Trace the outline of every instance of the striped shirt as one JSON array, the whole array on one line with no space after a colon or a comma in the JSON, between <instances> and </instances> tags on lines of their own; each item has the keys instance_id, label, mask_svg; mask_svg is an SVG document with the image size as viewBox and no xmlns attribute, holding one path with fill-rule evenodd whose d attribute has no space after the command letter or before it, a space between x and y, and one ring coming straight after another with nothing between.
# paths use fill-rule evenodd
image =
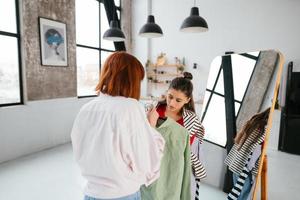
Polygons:
<instances>
[{"instance_id":1,"label":"striped shirt","mask_svg":"<svg viewBox=\"0 0 300 200\"><path fill-rule=\"evenodd\" d=\"M245 185L245 182L248 177L250 173L250 171L247 166L247 163L243 168L242 172L239 176L236 183L235 184L231 191L228 193L227 200L238 200L240 196ZM252 156L252 152L251 152L248 157L247 162L248 164L250 161Z\"/></svg>"},{"instance_id":2,"label":"striped shirt","mask_svg":"<svg viewBox=\"0 0 300 200\"><path fill-rule=\"evenodd\" d=\"M190 140L194 135L197 137L200 144L203 142L204 134L205 133L204 128L200 121L198 117L194 112L184 109L183 112L183 120L184 126L188 131L190 136ZM191 161L193 173L196 179L202 179L206 177L206 171L203 165L200 160L200 158L196 155L194 154L197 152L191 152Z\"/></svg>"},{"instance_id":3,"label":"striped shirt","mask_svg":"<svg viewBox=\"0 0 300 200\"><path fill-rule=\"evenodd\" d=\"M190 133L190 137L191 137L195 134L196 136L199 140L201 144L202 144L204 136L205 130L204 132L204 128L200 121L198 117L194 112L184 109L183 112L183 116L184 126L188 131Z\"/></svg>"},{"instance_id":4,"label":"striped shirt","mask_svg":"<svg viewBox=\"0 0 300 200\"><path fill-rule=\"evenodd\" d=\"M247 162L248 158L251 153L255 149L257 145L261 144L264 140L265 136L265 129L262 135L261 131L262 132L261 130L257 128L252 132L246 140L242 147L238 150L239 146L238 144L234 144L228 155L225 160L225 164L228 165L230 171L235 172L233 173L239 174L242 172L243 168ZM256 162L254 167L251 173L255 176L257 176L258 172L259 162Z\"/></svg>"},{"instance_id":5,"label":"striped shirt","mask_svg":"<svg viewBox=\"0 0 300 200\"><path fill-rule=\"evenodd\" d=\"M190 136L191 146L191 159L192 169L195 180L192 180L191 191L192 198L190 199L197 200L201 198L199 196L200 180L206 177L207 176L206 171L201 161L204 159L200 157L200 145L202 144L205 132L204 128L200 121L198 117L194 112L184 109L183 112L183 120L184 126L188 131Z\"/></svg>"}]
</instances>

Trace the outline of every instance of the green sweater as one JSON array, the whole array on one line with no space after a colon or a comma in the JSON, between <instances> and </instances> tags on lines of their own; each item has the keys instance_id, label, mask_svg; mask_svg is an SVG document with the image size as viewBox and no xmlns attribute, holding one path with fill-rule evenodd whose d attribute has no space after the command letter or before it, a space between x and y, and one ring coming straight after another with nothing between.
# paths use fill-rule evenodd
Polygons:
<instances>
[{"instance_id":1,"label":"green sweater","mask_svg":"<svg viewBox=\"0 0 300 200\"><path fill-rule=\"evenodd\" d=\"M191 166L190 159L190 154L189 135L186 129L173 120L169 118L163 123L157 129L161 134L165 140L165 145L164 154L162 158L160 170L160 177L153 183L149 187L141 186L141 192L142 200L191 200L190 187Z\"/></svg>"}]
</instances>

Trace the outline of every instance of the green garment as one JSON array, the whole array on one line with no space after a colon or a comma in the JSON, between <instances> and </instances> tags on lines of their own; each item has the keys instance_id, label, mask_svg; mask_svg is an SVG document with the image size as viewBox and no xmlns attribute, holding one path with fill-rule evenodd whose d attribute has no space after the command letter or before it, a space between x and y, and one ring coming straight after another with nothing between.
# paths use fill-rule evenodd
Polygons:
<instances>
[{"instance_id":1,"label":"green garment","mask_svg":"<svg viewBox=\"0 0 300 200\"><path fill-rule=\"evenodd\" d=\"M161 134L165 140L165 145L164 154L162 158L160 170L160 177L153 183L149 187L143 186L141 188L141 194L142 200L190 200L191 198L190 182L191 178L190 148L189 141L189 135L187 130L169 117L166 121L157 128L157 131L161 133Z\"/></svg>"}]
</instances>

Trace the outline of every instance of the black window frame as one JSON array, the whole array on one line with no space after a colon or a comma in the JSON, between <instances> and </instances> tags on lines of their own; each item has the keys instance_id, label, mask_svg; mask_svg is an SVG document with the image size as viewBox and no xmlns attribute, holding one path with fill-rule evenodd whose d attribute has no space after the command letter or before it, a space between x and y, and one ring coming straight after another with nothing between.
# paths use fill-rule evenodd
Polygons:
<instances>
[{"instance_id":1,"label":"black window frame","mask_svg":"<svg viewBox=\"0 0 300 200\"><path fill-rule=\"evenodd\" d=\"M121 17L121 0L120 2L120 6L116 6L114 0L94 0L97 1L99 4L99 23L101 23L101 3L103 4L105 9L107 18L109 23L112 18L113 18L118 21L119 27L120 25L120 19L118 19L117 11L119 11ZM101 71L101 53L104 52L109 52L109 53L113 52L126 50L125 47L125 43L123 42L114 42L115 50L108 49L102 48L101 44L101 40L99 37L99 47L91 46L86 45L77 43L77 40L76 43L76 50L77 48L77 47L96 50L99 52L99 74ZM78 96L78 92L76 97L81 98L83 98L94 97L98 95L88 95ZM102 37L101 32L101 25L99 25L99 36ZM77 66L76 64L76 68L77 70ZM78 87L78 86L79 85L75 86ZM112 16L115 15L114 17Z\"/></svg>"},{"instance_id":2,"label":"black window frame","mask_svg":"<svg viewBox=\"0 0 300 200\"><path fill-rule=\"evenodd\" d=\"M15 0L15 4L16 20L16 33L9 32L0 30L0 35L11 37L13 37L17 39L18 57L19 83L20 102L14 103L8 103L0 104L0 107L11 106L19 105L23 105L24 104L23 89L23 83L22 68L22 64L21 47L21 43L20 26L20 22L19 1L17 0Z\"/></svg>"},{"instance_id":3,"label":"black window frame","mask_svg":"<svg viewBox=\"0 0 300 200\"><path fill-rule=\"evenodd\" d=\"M222 75L221 72L223 72L223 67L221 63L214 83L212 89L206 88L206 91L210 93L210 95L209 96L203 112L202 113L201 119L201 123L203 122L209 106L211 100L214 94L222 97L225 99L226 97L224 93L224 95L220 93L215 91L217 84L221 75ZM238 55L243 56L247 58L255 60L256 62L253 68L249 81L245 90L245 92L241 101L234 99L234 105L235 107L235 103L241 104L240 105L238 112L235 115L236 119L238 117L240 110L242 104L243 104L245 96L249 86L250 80L251 80L254 73L255 68L260 55L260 51L258 55L259 56L255 56L247 53L238 54ZM212 141L205 139L204 140L209 143L216 145L222 148L226 149L228 144L228 134L227 136L227 141L225 145L226 146L223 146ZM230 52L230 54L234 53L232 52ZM230 55L226 55L226 56L230 56ZM231 67L232 69L232 64ZM225 91L225 88L224 89Z\"/></svg>"}]
</instances>

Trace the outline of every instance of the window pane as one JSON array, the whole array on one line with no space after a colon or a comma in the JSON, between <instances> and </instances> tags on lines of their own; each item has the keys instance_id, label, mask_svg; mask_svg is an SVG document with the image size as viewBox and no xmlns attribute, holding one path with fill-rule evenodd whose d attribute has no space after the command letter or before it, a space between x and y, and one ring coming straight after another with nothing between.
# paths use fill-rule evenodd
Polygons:
<instances>
[{"instance_id":1,"label":"window pane","mask_svg":"<svg viewBox=\"0 0 300 200\"><path fill-rule=\"evenodd\" d=\"M235 102L235 115L237 116L239 110L241 105L240 103Z\"/></svg>"},{"instance_id":2,"label":"window pane","mask_svg":"<svg viewBox=\"0 0 300 200\"><path fill-rule=\"evenodd\" d=\"M16 25L16 12L15 1L11 0L0 0L0 31L3 31L15 33L17 32Z\"/></svg>"},{"instance_id":3,"label":"window pane","mask_svg":"<svg viewBox=\"0 0 300 200\"><path fill-rule=\"evenodd\" d=\"M219 77L218 82L216 86L215 91L223 95L224 95L224 81L223 77L224 77L223 73L223 69L222 69Z\"/></svg>"},{"instance_id":4,"label":"window pane","mask_svg":"<svg viewBox=\"0 0 300 200\"><path fill-rule=\"evenodd\" d=\"M77 92L78 96L96 95L95 88L99 80L99 51L97 50L89 49L85 48L77 47Z\"/></svg>"},{"instance_id":5,"label":"window pane","mask_svg":"<svg viewBox=\"0 0 300 200\"><path fill-rule=\"evenodd\" d=\"M251 59L246 57L235 54L233 54L232 57L232 69L233 75L234 93L235 99L241 101L243 97L247 87L253 70L256 63L256 60Z\"/></svg>"},{"instance_id":6,"label":"window pane","mask_svg":"<svg viewBox=\"0 0 300 200\"><path fill-rule=\"evenodd\" d=\"M101 51L101 65L102 67L104 63L108 56L112 54L114 52L111 52Z\"/></svg>"},{"instance_id":7,"label":"window pane","mask_svg":"<svg viewBox=\"0 0 300 200\"><path fill-rule=\"evenodd\" d=\"M99 47L99 2L95 0L76 0L76 43L78 44L87 45L85 46Z\"/></svg>"},{"instance_id":8,"label":"window pane","mask_svg":"<svg viewBox=\"0 0 300 200\"><path fill-rule=\"evenodd\" d=\"M259 57L258 56L260 52L261 51L256 51L258 52L252 52L246 53L252 55Z\"/></svg>"},{"instance_id":9,"label":"window pane","mask_svg":"<svg viewBox=\"0 0 300 200\"><path fill-rule=\"evenodd\" d=\"M0 91L0 104L15 103L19 103L20 101L20 91L19 70L18 47L17 42L17 38L13 37L4 36L0 36Z\"/></svg>"},{"instance_id":10,"label":"window pane","mask_svg":"<svg viewBox=\"0 0 300 200\"><path fill-rule=\"evenodd\" d=\"M218 95L213 95L209 105L208 108L206 115L203 121L203 124L205 128L205 139L214 143L218 144L222 146L225 146L227 141L226 128L226 124L225 105L224 98Z\"/></svg>"},{"instance_id":11,"label":"window pane","mask_svg":"<svg viewBox=\"0 0 300 200\"><path fill-rule=\"evenodd\" d=\"M120 18L121 20L120 11L117 10L117 15L119 20L121 21Z\"/></svg>"},{"instance_id":12,"label":"window pane","mask_svg":"<svg viewBox=\"0 0 300 200\"><path fill-rule=\"evenodd\" d=\"M216 57L211 63L209 75L207 83L207 88L212 90L214 84L216 80L218 72L220 68L221 64L221 56ZM222 75L221 73L220 76Z\"/></svg>"},{"instance_id":13,"label":"window pane","mask_svg":"<svg viewBox=\"0 0 300 200\"><path fill-rule=\"evenodd\" d=\"M206 108L208 100L211 94L211 92L207 91L205 93L202 109L201 114L201 119L202 119L203 114Z\"/></svg>"},{"instance_id":14,"label":"window pane","mask_svg":"<svg viewBox=\"0 0 300 200\"><path fill-rule=\"evenodd\" d=\"M112 41L104 40L103 39L103 35L105 32L105 31L109 29L109 25L105 9L103 4L101 2L101 48L111 50L115 50L114 43Z\"/></svg>"},{"instance_id":15,"label":"window pane","mask_svg":"<svg viewBox=\"0 0 300 200\"><path fill-rule=\"evenodd\" d=\"M120 0L114 0L116 6L119 7L120 7Z\"/></svg>"}]
</instances>

